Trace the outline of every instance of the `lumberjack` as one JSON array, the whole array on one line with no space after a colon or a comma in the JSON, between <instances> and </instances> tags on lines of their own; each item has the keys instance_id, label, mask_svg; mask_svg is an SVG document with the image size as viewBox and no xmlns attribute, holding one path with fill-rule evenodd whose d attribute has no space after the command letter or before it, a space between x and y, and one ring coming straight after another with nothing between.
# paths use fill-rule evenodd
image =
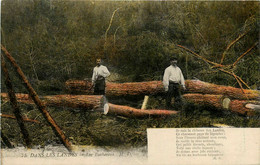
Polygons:
<instances>
[{"instance_id":1,"label":"lumberjack","mask_svg":"<svg viewBox=\"0 0 260 165\"><path fill-rule=\"evenodd\" d=\"M110 73L107 68L106 66L101 65L101 60L99 57L96 61L97 65L94 69L93 71L92 80L92 86L94 86L94 95L105 95L105 89L106 85L105 82L105 78L109 76L110 74Z\"/></svg>"},{"instance_id":2,"label":"lumberjack","mask_svg":"<svg viewBox=\"0 0 260 165\"><path fill-rule=\"evenodd\" d=\"M181 70L177 65L177 59L173 57L170 60L170 66L166 68L164 73L163 80L163 84L166 92L166 103L167 109L172 109L173 107L171 104L172 97L174 97L175 105L174 109L175 108L179 108L182 107L181 89L181 85L185 91L185 81Z\"/></svg>"}]
</instances>

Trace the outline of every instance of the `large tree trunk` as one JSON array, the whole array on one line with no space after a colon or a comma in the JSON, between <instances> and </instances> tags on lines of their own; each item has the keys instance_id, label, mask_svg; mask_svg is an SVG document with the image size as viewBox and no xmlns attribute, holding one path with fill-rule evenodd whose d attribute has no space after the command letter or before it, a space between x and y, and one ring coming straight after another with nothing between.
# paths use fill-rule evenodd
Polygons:
<instances>
[{"instance_id":1,"label":"large tree trunk","mask_svg":"<svg viewBox=\"0 0 260 165\"><path fill-rule=\"evenodd\" d=\"M121 83L115 83L107 82L106 85L106 96L110 97L111 96L115 97L118 96L124 96L151 95L162 93L164 90L161 82L159 81L150 81L148 82L141 82ZM66 88L69 92L73 93L92 94L93 94L93 90L91 81L79 80L70 80L66 82Z\"/></svg>"},{"instance_id":2,"label":"large tree trunk","mask_svg":"<svg viewBox=\"0 0 260 165\"><path fill-rule=\"evenodd\" d=\"M88 110L92 110L102 112L106 114L115 114L124 116L129 117L140 117L159 116L157 117L164 116L174 115L178 113L176 111L160 110L144 110L133 108L132 107L119 105L109 104L106 103L106 99L104 96L100 95L57 95L53 96L43 96L41 97L45 105L52 106L64 107L79 108ZM18 101L24 103L29 104L33 104L33 101L27 99L26 95L22 94L17 94ZM1 93L2 99L8 99L5 93ZM20 98L18 97L21 96Z\"/></svg>"},{"instance_id":3,"label":"large tree trunk","mask_svg":"<svg viewBox=\"0 0 260 165\"><path fill-rule=\"evenodd\" d=\"M260 114L260 102L256 101L239 100L232 100L229 105L228 109L233 112L249 116L253 116L257 113L258 114Z\"/></svg>"},{"instance_id":4,"label":"large tree trunk","mask_svg":"<svg viewBox=\"0 0 260 165\"><path fill-rule=\"evenodd\" d=\"M143 110L130 107L129 106L117 105L109 103L109 107L108 114L114 114L123 116L128 117L147 117L151 116L152 117L156 117L169 116L176 115L178 112L170 110Z\"/></svg>"},{"instance_id":5,"label":"large tree trunk","mask_svg":"<svg viewBox=\"0 0 260 165\"><path fill-rule=\"evenodd\" d=\"M217 95L224 95L232 99L240 99L238 100L249 99L251 100L256 99L260 99L260 92L255 90L251 90L245 89L242 91L241 88L236 88L229 86L218 85L201 81L197 80L188 80L184 82L186 83L187 92L192 93L212 94ZM243 93L244 90L245 93Z\"/></svg>"},{"instance_id":6,"label":"large tree trunk","mask_svg":"<svg viewBox=\"0 0 260 165\"><path fill-rule=\"evenodd\" d=\"M92 109L102 108L106 102L106 100L104 96L100 95L52 95L50 96L42 96L40 97L45 105L49 106L64 107L76 108L87 109L89 110ZM34 104L34 103L30 97L26 94L22 94L18 93L20 94L16 94L17 100L22 103L30 104ZM6 94L7 93L1 93L1 95L2 99L7 100L9 99Z\"/></svg>"},{"instance_id":7,"label":"large tree trunk","mask_svg":"<svg viewBox=\"0 0 260 165\"><path fill-rule=\"evenodd\" d=\"M183 96L187 102L193 103L199 105L208 106L213 107L220 110L229 110L229 111L243 115L250 116L254 116L259 110L260 103L259 101L247 100L232 100L225 96L221 95L211 95L205 94L207 95L201 94L185 94Z\"/></svg>"},{"instance_id":8,"label":"large tree trunk","mask_svg":"<svg viewBox=\"0 0 260 165\"><path fill-rule=\"evenodd\" d=\"M183 96L184 98L187 102L197 104L195 105L206 106L213 107L217 109L223 109L223 102L225 99L226 98L222 96L224 95L214 95L204 94L206 95L202 94L184 94Z\"/></svg>"},{"instance_id":9,"label":"large tree trunk","mask_svg":"<svg viewBox=\"0 0 260 165\"><path fill-rule=\"evenodd\" d=\"M185 80L186 88L186 93L197 93L208 94L221 95L225 95L232 99L260 99L260 91L244 89L245 94L240 88L236 88L229 86L218 85L197 80ZM115 83L107 82L106 87L106 96L110 97L111 96L133 96L142 95L140 96L149 95L154 95L159 94L164 92L163 85L161 81L150 81L146 82L139 82L119 83ZM68 91L72 93L93 94L92 84L90 81L80 80L68 80L65 84Z\"/></svg>"}]
</instances>

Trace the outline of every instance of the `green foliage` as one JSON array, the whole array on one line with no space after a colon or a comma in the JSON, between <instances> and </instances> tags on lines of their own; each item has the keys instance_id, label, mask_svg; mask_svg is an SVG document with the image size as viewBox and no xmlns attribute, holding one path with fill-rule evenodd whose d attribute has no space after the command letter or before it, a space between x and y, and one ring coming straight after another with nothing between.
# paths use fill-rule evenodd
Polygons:
<instances>
[{"instance_id":1,"label":"green foliage","mask_svg":"<svg viewBox=\"0 0 260 165\"><path fill-rule=\"evenodd\" d=\"M180 66L186 79L196 77L202 80L220 84L238 86L234 78L223 73L210 69L206 63L176 46L178 44L185 46L206 58L215 62L219 62L227 45L237 38L241 34L249 32L227 51L223 64L231 64L250 47L259 40L259 2L244 2L240 1L234 2L194 2L152 1L148 2L136 1L132 2L128 1L123 2L111 1L104 2L92 1L63 1L41 0L27 0L23 1L17 0L2 0L1 27L2 43L14 57L30 80L36 82L34 87L44 90L51 90L42 88L40 82L51 82L55 79L61 82L50 85L60 84L71 78L82 79L91 77L96 57L105 57L105 64L111 72L122 74L122 80L132 81L155 80L161 80L164 69L169 65L168 58L174 54L178 57ZM257 46L239 62L235 71L237 75L243 78L250 86L254 85L259 86L259 49ZM118 8L112 20L112 13ZM107 38L104 37L107 30Z\"/></svg>"}]
</instances>

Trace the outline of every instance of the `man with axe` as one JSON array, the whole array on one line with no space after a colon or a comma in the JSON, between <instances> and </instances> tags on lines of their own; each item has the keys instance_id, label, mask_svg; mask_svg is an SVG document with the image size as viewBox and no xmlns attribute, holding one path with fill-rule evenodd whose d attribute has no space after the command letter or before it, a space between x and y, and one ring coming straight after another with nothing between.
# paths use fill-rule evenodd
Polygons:
<instances>
[{"instance_id":1,"label":"man with axe","mask_svg":"<svg viewBox=\"0 0 260 165\"><path fill-rule=\"evenodd\" d=\"M94 95L105 95L105 86L106 86L105 82L105 78L107 78L110 74L110 73L107 68L106 66L101 65L101 58L97 58L96 61L97 65L98 66L94 67L92 78L92 85L94 88Z\"/></svg>"}]
</instances>

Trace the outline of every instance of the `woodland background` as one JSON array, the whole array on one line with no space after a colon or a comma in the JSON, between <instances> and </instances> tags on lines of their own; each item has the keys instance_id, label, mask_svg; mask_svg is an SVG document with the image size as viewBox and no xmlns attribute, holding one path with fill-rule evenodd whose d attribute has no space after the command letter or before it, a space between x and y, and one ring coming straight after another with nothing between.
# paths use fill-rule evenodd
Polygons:
<instances>
[{"instance_id":1,"label":"woodland background","mask_svg":"<svg viewBox=\"0 0 260 165\"><path fill-rule=\"evenodd\" d=\"M227 2L185 2L163 1L159 2L137 1L75 1L31 0L3 0L1 12L1 42L17 61L35 88L41 93L58 93L63 91L64 82L69 79L82 79L91 77L96 57L104 57L104 63L112 73L108 81L119 82L161 80L164 70L169 64L169 57L175 55L186 79L191 79L195 77L201 80L214 83L239 87L235 79L227 74L213 70L202 60L176 46L178 44L186 47L214 62L219 63L223 53L228 44L234 40L241 34L248 33L241 39L227 52L223 64L231 64L255 43L259 40L259 2L243 2L239 1ZM238 63L234 72L248 84L255 89L260 86L259 46L257 46ZM14 79L15 86L17 91L24 92L20 81Z\"/></svg>"},{"instance_id":2,"label":"woodland background","mask_svg":"<svg viewBox=\"0 0 260 165\"><path fill-rule=\"evenodd\" d=\"M111 74L107 81L118 82L161 80L164 70L169 64L169 58L174 54L178 59L178 65L182 69L185 79L196 79L217 84L239 87L238 82L231 76L212 68L205 62L177 46L178 44L186 47L211 61L219 63L226 47L240 35L246 34L227 51L223 64L232 64L245 52L259 40L259 2L227 1L208 2L156 1L89 1L57 0L1 0L1 42L15 59L39 95L49 95L66 93L65 82L70 79L83 79L91 77L96 57L102 57ZM215 123L220 123L238 127L259 127L259 118L250 118L199 106L188 105L185 113L171 118L145 119L126 118L118 116L106 116L76 109L47 107L50 113L72 143L80 145L113 146L147 146L147 128L211 127ZM32 119L38 120L43 124L25 123L31 135L33 145L42 147L51 144L60 144L60 140L56 137L36 106L20 104L22 115ZM242 78L251 88L255 89L260 86L260 68L259 43L249 53L240 60L234 69L234 73ZM16 120L1 119L1 132L16 145L24 143ZM11 66L7 62L11 79L16 92L28 93L14 72ZM154 109L160 107L162 102L158 98L150 97L147 108ZM2 101L1 110L2 114L13 114L11 106ZM3 82L4 78L1 73L1 91L6 93L6 88ZM140 108L143 100L134 100L135 107ZM121 99L116 102L130 103Z\"/></svg>"}]
</instances>

